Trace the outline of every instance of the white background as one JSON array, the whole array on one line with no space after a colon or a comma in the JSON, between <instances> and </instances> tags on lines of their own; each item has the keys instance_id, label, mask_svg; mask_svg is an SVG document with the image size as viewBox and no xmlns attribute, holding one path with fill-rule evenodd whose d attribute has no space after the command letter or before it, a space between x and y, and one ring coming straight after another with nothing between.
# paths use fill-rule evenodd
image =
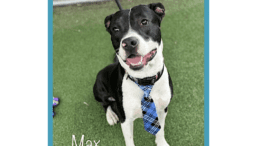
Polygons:
<instances>
[{"instance_id":1,"label":"white background","mask_svg":"<svg viewBox=\"0 0 260 146\"><path fill-rule=\"evenodd\" d=\"M12 146L16 145L27 146L47 146L47 78L47 60L47 19L47 0L13 0L15 1L1 0L0 17L0 120L0 146Z\"/></svg>"},{"instance_id":2,"label":"white background","mask_svg":"<svg viewBox=\"0 0 260 146\"><path fill-rule=\"evenodd\" d=\"M259 8L260 4L259 0L250 0L246 1L238 0L212 0L210 3L210 146L260 146L260 64L260 21L259 16L260 12ZM1 117L0 128L0 137L1 145L25 145L29 146L40 145L47 146L47 38L47 0L41 1L29 0L25 1L15 0L10 5L10 1L1 1L0 18L0 80L0 113Z\"/></svg>"},{"instance_id":3,"label":"white background","mask_svg":"<svg viewBox=\"0 0 260 146\"><path fill-rule=\"evenodd\" d=\"M210 5L210 85L210 146L260 146L260 8L259 10L260 0L250 0L246 1L238 0L211 0Z\"/></svg>"}]
</instances>

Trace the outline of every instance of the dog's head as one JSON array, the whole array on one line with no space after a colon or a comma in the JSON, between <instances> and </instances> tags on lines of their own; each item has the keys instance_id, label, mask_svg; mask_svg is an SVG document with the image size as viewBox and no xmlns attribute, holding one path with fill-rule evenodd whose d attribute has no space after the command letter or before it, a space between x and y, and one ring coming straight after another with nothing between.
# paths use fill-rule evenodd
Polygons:
<instances>
[{"instance_id":1,"label":"dog's head","mask_svg":"<svg viewBox=\"0 0 260 146\"><path fill-rule=\"evenodd\" d=\"M106 30L110 33L113 46L116 52L119 61L122 67L131 75L137 77L143 77L155 74L159 71L157 70L162 68L163 64L163 59L162 52L163 46L161 38L160 24L165 14L165 10L164 6L160 3L151 3L153 4L136 6L128 10L122 10L110 15L105 18L105 24Z\"/></svg>"}]
</instances>

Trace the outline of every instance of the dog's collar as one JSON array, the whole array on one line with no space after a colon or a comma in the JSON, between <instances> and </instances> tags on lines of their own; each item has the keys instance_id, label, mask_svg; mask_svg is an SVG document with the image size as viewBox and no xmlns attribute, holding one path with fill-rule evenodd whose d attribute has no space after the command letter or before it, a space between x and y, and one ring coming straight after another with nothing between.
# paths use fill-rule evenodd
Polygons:
<instances>
[{"instance_id":1,"label":"dog's collar","mask_svg":"<svg viewBox=\"0 0 260 146\"><path fill-rule=\"evenodd\" d=\"M141 78L143 79L133 77L128 74L127 78L131 79L131 80L140 85L154 85L155 82L159 80L162 75L164 70L164 65L161 71L160 71L155 75L151 77Z\"/></svg>"}]
</instances>

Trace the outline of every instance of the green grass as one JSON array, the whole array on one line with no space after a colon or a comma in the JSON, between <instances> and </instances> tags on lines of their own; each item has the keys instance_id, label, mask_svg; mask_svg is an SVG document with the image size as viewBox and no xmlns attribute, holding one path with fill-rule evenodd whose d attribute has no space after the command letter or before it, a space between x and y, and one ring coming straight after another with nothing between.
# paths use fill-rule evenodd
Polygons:
<instances>
[{"instance_id":1,"label":"green grass","mask_svg":"<svg viewBox=\"0 0 260 146\"><path fill-rule=\"evenodd\" d=\"M109 34L105 31L104 20L106 16L119 10L114 1L109 2L94 4L85 4L54 8L53 21L53 65L54 91L53 95L60 97L61 101L60 105L55 108L56 115L53 120L53 142L54 146L69 146L72 142L72 135L76 136L77 142L79 142L81 135L85 135L85 140L100 140L99 146L124 146L124 140L120 125L113 126L109 126L106 120L104 111L100 104L94 100L92 89L98 71L112 62L114 53ZM161 26L162 34L162 38L164 42L164 55L167 68L172 78L174 89L174 96L169 106L169 111L166 120L165 136L168 143L172 146L204 146L204 40L204 1L198 0L166 0L162 2L166 9L166 14ZM137 119L134 124L134 140L136 146L155 146L154 137L146 132L143 127L142 119ZM143 4L148 4L152 2L159 2L154 0L150 1L138 0L131 2L125 0L121 3L124 8L130 8L136 5ZM88 106L83 103L88 103Z\"/></svg>"}]
</instances>

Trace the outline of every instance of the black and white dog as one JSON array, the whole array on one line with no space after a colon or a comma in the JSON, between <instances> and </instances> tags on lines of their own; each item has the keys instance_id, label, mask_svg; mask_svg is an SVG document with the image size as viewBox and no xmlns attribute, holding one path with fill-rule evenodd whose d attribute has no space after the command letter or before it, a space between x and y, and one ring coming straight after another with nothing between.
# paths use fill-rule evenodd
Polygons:
<instances>
[{"instance_id":1,"label":"black and white dog","mask_svg":"<svg viewBox=\"0 0 260 146\"><path fill-rule=\"evenodd\" d=\"M143 89L142 91L137 84L142 85L153 85L150 95L155 105L160 125L160 130L156 135L155 143L156 142L158 146L168 146L164 136L165 119L167 114L167 108L173 95L173 91L172 82L164 62L163 53L163 43L161 37L160 25L165 13L165 7L160 3L153 3L148 5L140 5L127 10L122 10L110 15L105 18L105 24L106 30L110 33L113 46L116 52L117 59L114 63L106 67L98 73L96 81L93 90L95 99L101 103L105 110L106 114L106 118L109 124L113 125L120 121L126 145L129 146L134 146L133 135L133 123L136 118L143 118L143 113L141 107L141 101L144 95Z\"/></svg>"}]
</instances>

